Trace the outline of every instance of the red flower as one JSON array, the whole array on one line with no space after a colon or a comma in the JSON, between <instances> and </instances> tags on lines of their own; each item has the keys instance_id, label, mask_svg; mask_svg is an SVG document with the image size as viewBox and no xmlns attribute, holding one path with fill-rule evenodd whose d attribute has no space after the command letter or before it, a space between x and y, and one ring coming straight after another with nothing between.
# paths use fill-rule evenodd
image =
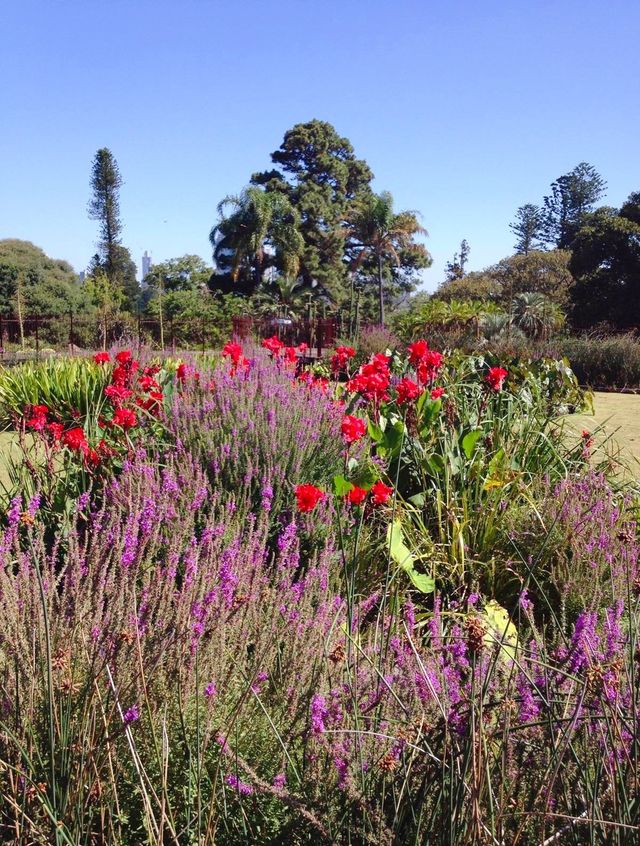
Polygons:
<instances>
[{"instance_id":1,"label":"red flower","mask_svg":"<svg viewBox=\"0 0 640 846\"><path fill-rule=\"evenodd\" d=\"M296 349L293 347L285 347L284 352L284 358L286 362L290 364L294 364L297 362L297 358Z\"/></svg>"},{"instance_id":2,"label":"red flower","mask_svg":"<svg viewBox=\"0 0 640 846\"><path fill-rule=\"evenodd\" d=\"M409 363L413 365L417 365L429 349L428 342L425 340L421 339L409 345L407 349L409 354Z\"/></svg>"},{"instance_id":3,"label":"red flower","mask_svg":"<svg viewBox=\"0 0 640 846\"><path fill-rule=\"evenodd\" d=\"M372 486L371 490L372 498L375 505L380 505L387 502L393 492L393 488L386 485L381 481L379 480Z\"/></svg>"},{"instance_id":4,"label":"red flower","mask_svg":"<svg viewBox=\"0 0 640 846\"><path fill-rule=\"evenodd\" d=\"M152 377L148 375L144 375L138 379L138 383L141 389L145 391L148 391L152 389L158 389L159 386L156 380Z\"/></svg>"},{"instance_id":5,"label":"red flower","mask_svg":"<svg viewBox=\"0 0 640 846\"><path fill-rule=\"evenodd\" d=\"M94 467L98 465L101 459L100 455L97 451L92 448L87 447L85 451L85 462L89 465Z\"/></svg>"},{"instance_id":6,"label":"red flower","mask_svg":"<svg viewBox=\"0 0 640 846\"><path fill-rule=\"evenodd\" d=\"M137 420L134 412L130 409L118 407L115 412L112 419L112 423L125 429L131 428L137 425Z\"/></svg>"},{"instance_id":7,"label":"red flower","mask_svg":"<svg viewBox=\"0 0 640 846\"><path fill-rule=\"evenodd\" d=\"M237 365L243 357L243 350L240 344L233 342L228 342L223 348L222 353L223 357L228 357L234 365Z\"/></svg>"},{"instance_id":8,"label":"red flower","mask_svg":"<svg viewBox=\"0 0 640 846\"><path fill-rule=\"evenodd\" d=\"M176 371L176 376L179 381L185 381L188 373L187 366L182 362L178 367Z\"/></svg>"},{"instance_id":9,"label":"red flower","mask_svg":"<svg viewBox=\"0 0 640 846\"><path fill-rule=\"evenodd\" d=\"M37 431L43 431L47 424L46 417L48 413L48 407L43 405L37 405L32 407L32 416L26 420L26 426Z\"/></svg>"},{"instance_id":10,"label":"red flower","mask_svg":"<svg viewBox=\"0 0 640 846\"><path fill-rule=\"evenodd\" d=\"M47 425L48 432L49 431L53 438L53 440L57 442L61 440L64 431L64 427L62 423L52 422Z\"/></svg>"},{"instance_id":11,"label":"red flower","mask_svg":"<svg viewBox=\"0 0 640 846\"><path fill-rule=\"evenodd\" d=\"M390 383L389 359L382 354L375 354L369 362L361 367L357 375L347 382L346 386L349 391L361 393L365 398L376 402L388 399L386 391Z\"/></svg>"},{"instance_id":12,"label":"red flower","mask_svg":"<svg viewBox=\"0 0 640 846\"><path fill-rule=\"evenodd\" d=\"M102 364L106 363L110 361L110 354L104 350L103 352L99 352L94 355L93 359L96 364Z\"/></svg>"},{"instance_id":13,"label":"red flower","mask_svg":"<svg viewBox=\"0 0 640 846\"><path fill-rule=\"evenodd\" d=\"M355 486L350 490L349 490L346 496L348 502L353 505L361 505L365 500L367 496L367 491L361 487Z\"/></svg>"},{"instance_id":14,"label":"red flower","mask_svg":"<svg viewBox=\"0 0 640 846\"><path fill-rule=\"evenodd\" d=\"M299 344L297 348L299 352L303 353L307 351L308 349L308 345L304 342L303 342Z\"/></svg>"},{"instance_id":15,"label":"red flower","mask_svg":"<svg viewBox=\"0 0 640 846\"><path fill-rule=\"evenodd\" d=\"M300 511L304 513L312 511L320 501L324 499L325 495L323 491L310 484L301 484L296 486L295 491L297 502L297 506Z\"/></svg>"},{"instance_id":16,"label":"red flower","mask_svg":"<svg viewBox=\"0 0 640 846\"><path fill-rule=\"evenodd\" d=\"M72 450L80 450L85 451L88 447L84 430L80 427L76 427L65 432L62 438L64 444Z\"/></svg>"},{"instance_id":17,"label":"red flower","mask_svg":"<svg viewBox=\"0 0 640 846\"><path fill-rule=\"evenodd\" d=\"M284 345L282 341L275 335L270 338L263 340L261 346L266 349L275 356L279 354Z\"/></svg>"},{"instance_id":18,"label":"red flower","mask_svg":"<svg viewBox=\"0 0 640 846\"><path fill-rule=\"evenodd\" d=\"M397 400L398 404L403 404L409 401L415 400L421 394L421 389L417 383L410 379L405 377L396 385L397 393Z\"/></svg>"},{"instance_id":19,"label":"red flower","mask_svg":"<svg viewBox=\"0 0 640 846\"><path fill-rule=\"evenodd\" d=\"M436 400L443 396L445 392L444 387L438 387L431 390L430 394L431 400Z\"/></svg>"},{"instance_id":20,"label":"red flower","mask_svg":"<svg viewBox=\"0 0 640 846\"><path fill-rule=\"evenodd\" d=\"M426 385L431 383L437 376L443 362L443 357L441 353L433 350L429 350L425 352L417 366L417 372L420 382Z\"/></svg>"},{"instance_id":21,"label":"red flower","mask_svg":"<svg viewBox=\"0 0 640 846\"><path fill-rule=\"evenodd\" d=\"M351 444L357 442L365 435L366 429L366 421L352 415L347 415L342 419L341 429L344 439L347 444Z\"/></svg>"},{"instance_id":22,"label":"red flower","mask_svg":"<svg viewBox=\"0 0 640 846\"><path fill-rule=\"evenodd\" d=\"M133 396L133 392L119 384L113 384L105 387L105 394L112 402L116 406L120 404Z\"/></svg>"},{"instance_id":23,"label":"red flower","mask_svg":"<svg viewBox=\"0 0 640 846\"><path fill-rule=\"evenodd\" d=\"M124 350L117 353L115 358L118 363L122 365L130 364L132 357L131 350Z\"/></svg>"},{"instance_id":24,"label":"red flower","mask_svg":"<svg viewBox=\"0 0 640 846\"><path fill-rule=\"evenodd\" d=\"M487 383L491 389L496 392L500 392L502 389L504 381L508 374L507 370L500 367L491 367L489 370L485 378Z\"/></svg>"},{"instance_id":25,"label":"red flower","mask_svg":"<svg viewBox=\"0 0 640 846\"><path fill-rule=\"evenodd\" d=\"M344 346L338 346L336 349L334 354L331 359L331 366L332 372L336 373L346 369L349 360L355 356L355 348Z\"/></svg>"},{"instance_id":26,"label":"red flower","mask_svg":"<svg viewBox=\"0 0 640 846\"><path fill-rule=\"evenodd\" d=\"M585 430L583 430L581 434L581 438L587 440L591 438L591 434L589 431Z\"/></svg>"}]
</instances>

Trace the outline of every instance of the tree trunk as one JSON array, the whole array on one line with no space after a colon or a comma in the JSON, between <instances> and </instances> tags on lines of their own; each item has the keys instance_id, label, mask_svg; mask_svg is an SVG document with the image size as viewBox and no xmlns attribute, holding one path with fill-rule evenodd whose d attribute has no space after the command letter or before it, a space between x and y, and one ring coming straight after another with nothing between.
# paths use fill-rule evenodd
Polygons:
<instances>
[{"instance_id":1,"label":"tree trunk","mask_svg":"<svg viewBox=\"0 0 640 846\"><path fill-rule=\"evenodd\" d=\"M350 341L353 337L354 331L353 315L354 299L354 275L351 271L350 276L350 293L349 316L349 337Z\"/></svg>"},{"instance_id":2,"label":"tree trunk","mask_svg":"<svg viewBox=\"0 0 640 846\"><path fill-rule=\"evenodd\" d=\"M377 259L378 261L378 284L379 306L379 322L380 326L384 326L384 307L383 288L382 257L379 252Z\"/></svg>"},{"instance_id":3,"label":"tree trunk","mask_svg":"<svg viewBox=\"0 0 640 846\"><path fill-rule=\"evenodd\" d=\"M23 352L25 348L24 327L22 311L22 300L21 273L18 274L17 289L16 293L17 295L17 311L19 326L21 348Z\"/></svg>"}]
</instances>

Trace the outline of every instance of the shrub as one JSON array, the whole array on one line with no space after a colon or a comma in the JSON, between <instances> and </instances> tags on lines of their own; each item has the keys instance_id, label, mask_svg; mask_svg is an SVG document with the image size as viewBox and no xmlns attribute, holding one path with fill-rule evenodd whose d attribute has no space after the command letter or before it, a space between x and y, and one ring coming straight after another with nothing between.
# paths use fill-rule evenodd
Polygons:
<instances>
[{"instance_id":1,"label":"shrub","mask_svg":"<svg viewBox=\"0 0 640 846\"><path fill-rule=\"evenodd\" d=\"M585 336L564 339L559 346L562 352L570 361L573 369L580 383L594 389L611 389L615 390L640 389L640 341L634 334L602 336Z\"/></svg>"}]
</instances>

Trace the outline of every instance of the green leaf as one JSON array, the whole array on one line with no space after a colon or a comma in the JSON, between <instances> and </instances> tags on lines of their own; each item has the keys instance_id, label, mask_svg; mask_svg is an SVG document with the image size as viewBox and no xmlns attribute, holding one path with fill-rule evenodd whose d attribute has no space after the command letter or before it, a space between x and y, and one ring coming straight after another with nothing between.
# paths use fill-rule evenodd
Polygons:
<instances>
[{"instance_id":1,"label":"green leaf","mask_svg":"<svg viewBox=\"0 0 640 846\"><path fill-rule=\"evenodd\" d=\"M439 414L442 406L442 399L432 400L429 397L424 403L422 418L423 429L428 429ZM424 392L427 397L429 392Z\"/></svg>"},{"instance_id":2,"label":"green leaf","mask_svg":"<svg viewBox=\"0 0 640 846\"><path fill-rule=\"evenodd\" d=\"M406 570L413 569L414 563L413 557L409 549L405 543L401 520L396 520L387 527L387 541L392 559L402 568Z\"/></svg>"},{"instance_id":3,"label":"green leaf","mask_svg":"<svg viewBox=\"0 0 640 846\"><path fill-rule=\"evenodd\" d=\"M419 493L409 497L408 501L412 504L419 508L423 508L425 503L425 497L424 493Z\"/></svg>"},{"instance_id":4,"label":"green leaf","mask_svg":"<svg viewBox=\"0 0 640 846\"><path fill-rule=\"evenodd\" d=\"M462 439L461 445L467 459L471 459L479 440L482 436L483 432L482 429L476 429L466 434Z\"/></svg>"},{"instance_id":5,"label":"green leaf","mask_svg":"<svg viewBox=\"0 0 640 846\"><path fill-rule=\"evenodd\" d=\"M336 475L333 480L333 484L334 492L336 496L344 496L351 491L354 487L353 483L349 481L342 475Z\"/></svg>"},{"instance_id":6,"label":"green leaf","mask_svg":"<svg viewBox=\"0 0 640 846\"><path fill-rule=\"evenodd\" d=\"M369 436L374 443L380 443L383 438L383 431L381 427L369 420L367 428Z\"/></svg>"},{"instance_id":7,"label":"green leaf","mask_svg":"<svg viewBox=\"0 0 640 846\"><path fill-rule=\"evenodd\" d=\"M361 464L353 475L353 480L354 484L368 491L380 477L376 468L368 464Z\"/></svg>"},{"instance_id":8,"label":"green leaf","mask_svg":"<svg viewBox=\"0 0 640 846\"><path fill-rule=\"evenodd\" d=\"M435 590L435 581L431 576L417 572L414 568L407 571L410 579L415 588L421 592L426 594L431 593Z\"/></svg>"}]
</instances>

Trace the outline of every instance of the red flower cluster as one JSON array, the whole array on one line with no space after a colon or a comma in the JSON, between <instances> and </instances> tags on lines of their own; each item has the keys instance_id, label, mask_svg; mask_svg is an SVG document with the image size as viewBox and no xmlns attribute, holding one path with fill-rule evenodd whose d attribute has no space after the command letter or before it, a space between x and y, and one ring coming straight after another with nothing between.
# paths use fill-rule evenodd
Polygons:
<instances>
[{"instance_id":1,"label":"red flower cluster","mask_svg":"<svg viewBox=\"0 0 640 846\"><path fill-rule=\"evenodd\" d=\"M345 442L350 445L360 440L365 434L367 426L366 421L352 415L347 415L342 419L341 429Z\"/></svg>"},{"instance_id":2,"label":"red flower cluster","mask_svg":"<svg viewBox=\"0 0 640 846\"><path fill-rule=\"evenodd\" d=\"M279 355L284 346L283 342L274 334L271 338L265 339L262 342L261 346L269 351L272 355L277 356Z\"/></svg>"},{"instance_id":3,"label":"red flower cluster","mask_svg":"<svg viewBox=\"0 0 640 846\"><path fill-rule=\"evenodd\" d=\"M432 400L436 400L442 397L445 392L445 387L438 387L433 389L432 389L430 393L430 397Z\"/></svg>"},{"instance_id":4,"label":"red flower cluster","mask_svg":"<svg viewBox=\"0 0 640 846\"><path fill-rule=\"evenodd\" d=\"M359 506L364 503L369 493L371 494L371 500L374 505L381 505L387 502L393 492L392 488L384 484L382 481L378 480L369 491L361 487L355 486L346 494L346 499L350 504Z\"/></svg>"},{"instance_id":5,"label":"red flower cluster","mask_svg":"<svg viewBox=\"0 0 640 846\"><path fill-rule=\"evenodd\" d=\"M325 493L321 490L313 485L309 484L301 484L296 486L295 491L298 509L303 513L307 513L313 510L317 505L321 501L325 498Z\"/></svg>"},{"instance_id":6,"label":"red flower cluster","mask_svg":"<svg viewBox=\"0 0 640 846\"><path fill-rule=\"evenodd\" d=\"M441 353L430 349L426 340L422 339L413 343L408 346L409 362L415 369L420 383L424 385L430 384L434 381L438 374L443 362L443 357Z\"/></svg>"},{"instance_id":7,"label":"red flower cluster","mask_svg":"<svg viewBox=\"0 0 640 846\"><path fill-rule=\"evenodd\" d=\"M349 360L355 356L355 349L347 346L338 346L336 349L331 359L331 369L333 373L338 373L347 369Z\"/></svg>"},{"instance_id":8,"label":"red flower cluster","mask_svg":"<svg viewBox=\"0 0 640 846\"><path fill-rule=\"evenodd\" d=\"M105 351L96 353L93 357L93 359L96 364L102 364L106 363L110 361L110 354Z\"/></svg>"},{"instance_id":9,"label":"red flower cluster","mask_svg":"<svg viewBox=\"0 0 640 846\"><path fill-rule=\"evenodd\" d=\"M37 405L32 407L31 411L32 415L26 422L26 426L36 431L43 431L47 425L47 415L49 411L48 407L43 405Z\"/></svg>"},{"instance_id":10,"label":"red flower cluster","mask_svg":"<svg viewBox=\"0 0 640 846\"><path fill-rule=\"evenodd\" d=\"M371 488L372 499L375 505L380 505L387 502L394 490L379 480Z\"/></svg>"},{"instance_id":11,"label":"red flower cluster","mask_svg":"<svg viewBox=\"0 0 640 846\"><path fill-rule=\"evenodd\" d=\"M507 370L501 367L491 367L486 376L486 381L490 388L495 392L499 392L502 390L503 384L508 374Z\"/></svg>"},{"instance_id":12,"label":"red flower cluster","mask_svg":"<svg viewBox=\"0 0 640 846\"><path fill-rule=\"evenodd\" d=\"M390 382L389 360L382 352L373 356L371 360L360 368L356 375L346 383L347 390L361 394L368 400L377 402L389 399L387 392Z\"/></svg>"},{"instance_id":13,"label":"red flower cluster","mask_svg":"<svg viewBox=\"0 0 640 846\"><path fill-rule=\"evenodd\" d=\"M327 391L329 382L327 378L323 377L317 377L309 370L303 370L297 377L298 381L304 383L310 388L317 388L323 392Z\"/></svg>"},{"instance_id":14,"label":"red flower cluster","mask_svg":"<svg viewBox=\"0 0 640 846\"><path fill-rule=\"evenodd\" d=\"M418 398L422 391L419 385L409 378L405 377L396 385L397 395L397 404L402 405Z\"/></svg>"},{"instance_id":15,"label":"red flower cluster","mask_svg":"<svg viewBox=\"0 0 640 846\"><path fill-rule=\"evenodd\" d=\"M122 427L124 429L129 429L135 427L137 424L137 420L135 414L131 409L120 407L116 408L116 409L111 422L113 425Z\"/></svg>"}]
</instances>

